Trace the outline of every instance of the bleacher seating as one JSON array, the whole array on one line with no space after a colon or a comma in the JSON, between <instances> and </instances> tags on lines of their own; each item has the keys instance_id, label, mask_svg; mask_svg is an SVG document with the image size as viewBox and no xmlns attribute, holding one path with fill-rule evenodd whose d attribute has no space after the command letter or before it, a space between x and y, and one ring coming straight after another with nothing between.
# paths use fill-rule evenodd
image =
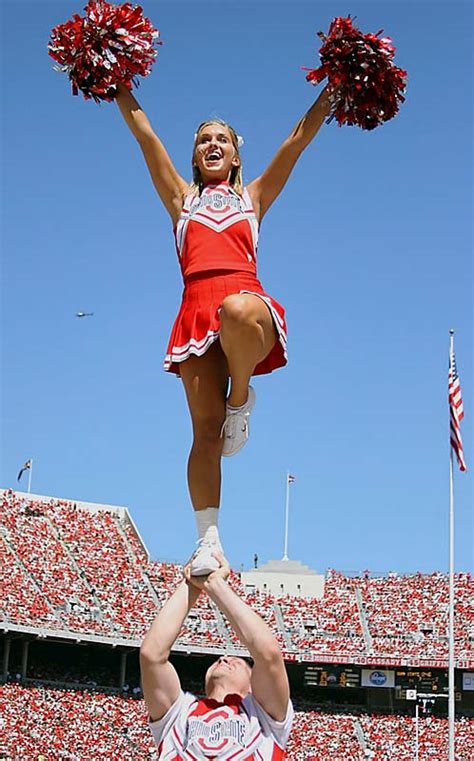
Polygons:
<instances>
[{"instance_id":1,"label":"bleacher seating","mask_svg":"<svg viewBox=\"0 0 474 761\"><path fill-rule=\"evenodd\" d=\"M368 757L376 761L413 761L415 757L415 718L400 716L360 716L358 720L362 728L368 749L373 753ZM434 761L445 761L448 757L448 720L443 718L429 716L420 718L419 723L419 758ZM472 722L465 718L459 718L455 724L455 755L456 761L471 761L473 750Z\"/></svg>"},{"instance_id":2,"label":"bleacher seating","mask_svg":"<svg viewBox=\"0 0 474 761\"><path fill-rule=\"evenodd\" d=\"M147 560L147 555L131 524L115 510L90 511L65 500L40 500L9 493L2 495L0 529L0 623L99 635L104 639L141 640L156 613L183 578L181 565ZM333 654L447 658L448 579L442 574L373 577L367 572L352 578L334 570L326 574L324 596L319 600L269 594L255 590L247 594L237 573L231 575L231 585L270 625L287 657ZM0 734L7 739L0 748L5 757L81 761L116 758L126 760L158 759L148 730L144 701L83 690L54 689L7 683L0 687ZM297 713L287 757L296 761L319 761L327 757L339 761L414 761L414 720L410 717L307 711ZM178 643L187 649L221 651L238 644L235 635L204 594L183 627ZM473 658L474 585L470 574L456 574L456 657ZM420 720L420 758L442 761L446 760L447 720L424 716ZM472 761L472 724L460 717L456 723L456 761ZM57 679L57 666L39 661L30 675L39 680ZM62 680L80 685L88 678L71 665L62 671ZM104 669L95 675L103 685L116 685L116 675ZM364 634L363 621L370 636L372 651Z\"/></svg>"},{"instance_id":3,"label":"bleacher seating","mask_svg":"<svg viewBox=\"0 0 474 761\"><path fill-rule=\"evenodd\" d=\"M400 576L392 574L387 578L364 579L360 581L365 612L371 635L374 654L389 654L401 657L447 658L448 652L447 628L449 593L447 576L437 573L426 575L419 573L412 575ZM469 574L457 574L455 581L456 608L455 613L455 638L458 657L472 657L473 649L469 639L469 629L474 619L474 586Z\"/></svg>"},{"instance_id":4,"label":"bleacher seating","mask_svg":"<svg viewBox=\"0 0 474 761\"><path fill-rule=\"evenodd\" d=\"M324 714L312 711L296 714L294 726L287 749L288 758L300 761L331 759L357 761L366 761L362 748L355 733L354 717L348 715L340 714Z\"/></svg>"},{"instance_id":5,"label":"bleacher seating","mask_svg":"<svg viewBox=\"0 0 474 761\"><path fill-rule=\"evenodd\" d=\"M2 752L5 758L44 759L48 761L63 759L70 761L99 761L119 758L123 761L157 761L158 755L147 726L147 714L143 700L80 690L62 690L6 684L0 687L0 732L3 738ZM317 712L296 712L294 725L287 750L287 756L290 761L322 761L327 758L336 761L413 761L415 736L414 719L400 716L370 716ZM447 719L422 717L419 724L420 760L445 761L447 757ZM460 718L455 724L456 746L456 761L472 761L472 726L467 719ZM355 730L358 723L361 730L360 740Z\"/></svg>"},{"instance_id":6,"label":"bleacher seating","mask_svg":"<svg viewBox=\"0 0 474 761\"><path fill-rule=\"evenodd\" d=\"M41 500L18 495L5 491L1 502L0 541L0 619L10 623L100 635L107 638L140 640L144 636L156 613L182 578L181 566L156 561L148 562L146 553L131 524L114 510L91 511L64 500ZM320 600L286 596L276 597L256 590L247 595L237 574L232 575L232 585L262 616L272 628L285 654L290 657L339 654L447 658L447 619L448 579L442 574L395 576L372 578L367 571L359 577L349 577L335 570L326 574L324 596ZM233 632L219 619L208 599L202 595L194 616L189 616L177 644L189 647L220 649L237 642ZM473 658L474 626L474 584L470 574L456 574L456 658ZM364 637L361 616L365 618L371 639L372 650ZM276 614L275 603L281 612L280 625ZM362 601L362 612L357 605L357 593Z\"/></svg>"},{"instance_id":7,"label":"bleacher seating","mask_svg":"<svg viewBox=\"0 0 474 761\"><path fill-rule=\"evenodd\" d=\"M326 576L324 595L322 599L307 599L288 596L278 600L286 628L297 651L304 653L316 651L322 654L338 652L365 654L365 645L355 596L356 580L335 571L330 571Z\"/></svg>"}]
</instances>

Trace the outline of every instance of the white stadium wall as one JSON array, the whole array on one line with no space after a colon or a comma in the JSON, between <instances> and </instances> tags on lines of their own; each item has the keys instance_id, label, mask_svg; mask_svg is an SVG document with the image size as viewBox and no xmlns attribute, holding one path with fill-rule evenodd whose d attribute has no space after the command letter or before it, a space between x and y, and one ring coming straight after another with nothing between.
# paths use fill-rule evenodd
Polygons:
<instances>
[{"instance_id":1,"label":"white stadium wall","mask_svg":"<svg viewBox=\"0 0 474 761\"><path fill-rule=\"evenodd\" d=\"M241 581L246 592L250 593L254 589L264 593L269 593L273 595L291 595L297 597L315 598L320 599L324 594L324 575L317 573L298 561L288 560L271 560L261 567L241 574Z\"/></svg>"}]
</instances>

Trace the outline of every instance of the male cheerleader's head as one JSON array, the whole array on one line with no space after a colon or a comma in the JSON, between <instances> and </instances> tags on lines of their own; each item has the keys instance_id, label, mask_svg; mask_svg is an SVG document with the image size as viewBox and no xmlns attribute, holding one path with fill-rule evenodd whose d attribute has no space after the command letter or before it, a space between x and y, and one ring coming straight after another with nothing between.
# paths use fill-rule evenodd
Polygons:
<instances>
[{"instance_id":1,"label":"male cheerleader's head","mask_svg":"<svg viewBox=\"0 0 474 761\"><path fill-rule=\"evenodd\" d=\"M205 185L211 182L227 181L239 195L243 192L242 171L239 148L243 141L231 126L219 119L214 119L200 124L195 135L192 160L193 178L192 189L200 193Z\"/></svg>"},{"instance_id":2,"label":"male cheerleader's head","mask_svg":"<svg viewBox=\"0 0 474 761\"><path fill-rule=\"evenodd\" d=\"M211 694L216 688L220 688L224 694L238 694L244 697L250 692L253 661L248 658L224 655L218 658L208 669L205 676L205 690L207 695Z\"/></svg>"}]
</instances>

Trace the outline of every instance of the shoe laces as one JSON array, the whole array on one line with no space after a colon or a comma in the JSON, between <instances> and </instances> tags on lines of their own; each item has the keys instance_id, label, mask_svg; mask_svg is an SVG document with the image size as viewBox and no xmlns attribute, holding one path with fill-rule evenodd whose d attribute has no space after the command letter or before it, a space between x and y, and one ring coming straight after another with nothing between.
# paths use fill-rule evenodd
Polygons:
<instances>
[{"instance_id":1,"label":"shoe laces","mask_svg":"<svg viewBox=\"0 0 474 761\"><path fill-rule=\"evenodd\" d=\"M248 424L247 420L249 416L249 412L237 412L228 414L222 426L220 437L234 438L236 434L238 425L240 425L241 431L247 439L249 435L248 430Z\"/></svg>"},{"instance_id":2,"label":"shoe laces","mask_svg":"<svg viewBox=\"0 0 474 761\"><path fill-rule=\"evenodd\" d=\"M195 554L203 549L213 550L219 547L219 541L217 537L207 536L209 535L205 535L198 539L196 543L196 549Z\"/></svg>"},{"instance_id":3,"label":"shoe laces","mask_svg":"<svg viewBox=\"0 0 474 761\"><path fill-rule=\"evenodd\" d=\"M194 553L194 557L200 552L204 550L210 550L211 546L211 544L208 538L204 537L201 538L196 541L196 548Z\"/></svg>"}]
</instances>

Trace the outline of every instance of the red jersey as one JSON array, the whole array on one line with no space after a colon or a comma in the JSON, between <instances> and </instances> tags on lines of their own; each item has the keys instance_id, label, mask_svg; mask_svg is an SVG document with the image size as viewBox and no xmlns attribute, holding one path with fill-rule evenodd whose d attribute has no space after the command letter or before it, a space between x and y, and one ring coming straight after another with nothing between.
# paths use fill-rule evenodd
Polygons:
<instances>
[{"instance_id":1,"label":"red jersey","mask_svg":"<svg viewBox=\"0 0 474 761\"><path fill-rule=\"evenodd\" d=\"M256 275L256 258L258 242L258 223L248 191L245 188L241 197L225 180L216 184L210 184L204 187L201 196L190 194L185 197L182 211L174 230L178 256L184 279L190 274L215 270L244 271Z\"/></svg>"},{"instance_id":2,"label":"red jersey","mask_svg":"<svg viewBox=\"0 0 474 761\"><path fill-rule=\"evenodd\" d=\"M163 761L261 761L279 761L286 757L284 750L290 734L294 713L292 705L289 701L286 718L280 723L271 718L250 694L243 698L238 695L227 695L223 703L212 699L197 699L193 694L181 692L177 700L162 718L150 724L150 728L159 751L159 758Z\"/></svg>"}]
</instances>

